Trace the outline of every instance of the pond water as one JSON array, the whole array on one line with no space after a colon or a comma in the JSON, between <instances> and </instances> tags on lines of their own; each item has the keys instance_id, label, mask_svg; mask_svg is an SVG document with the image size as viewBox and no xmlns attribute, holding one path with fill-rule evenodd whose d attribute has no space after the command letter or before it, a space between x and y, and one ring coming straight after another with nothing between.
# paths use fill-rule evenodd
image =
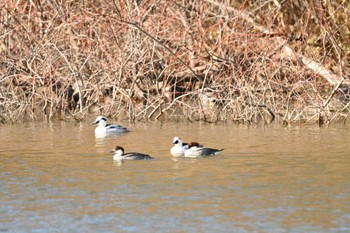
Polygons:
<instances>
[{"instance_id":1,"label":"pond water","mask_svg":"<svg viewBox=\"0 0 350 233\"><path fill-rule=\"evenodd\" d=\"M350 131L348 126L320 127L299 127L285 128L275 125L254 127L219 124L191 123L138 123L134 125L123 124L133 131L123 135L95 139L94 128L87 122L54 122L50 123L29 123L0 126L0 215L0 232L350 232ZM195 140L214 148L226 148L221 154L213 157L196 159L172 158L169 152L174 136L179 136L185 141ZM122 164L114 163L109 152L117 144L123 146L126 151L136 151L150 154L157 159L146 161L127 161Z\"/></svg>"}]
</instances>

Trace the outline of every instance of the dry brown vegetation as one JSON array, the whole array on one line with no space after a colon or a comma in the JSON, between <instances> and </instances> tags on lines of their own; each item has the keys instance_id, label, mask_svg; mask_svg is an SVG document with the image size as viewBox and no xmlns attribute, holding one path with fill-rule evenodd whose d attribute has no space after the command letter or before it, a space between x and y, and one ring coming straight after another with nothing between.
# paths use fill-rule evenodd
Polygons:
<instances>
[{"instance_id":1,"label":"dry brown vegetation","mask_svg":"<svg viewBox=\"0 0 350 233\"><path fill-rule=\"evenodd\" d=\"M163 0L103 0L97 1L53 0L5 0L0 3L0 38L0 122L23 120L72 116L79 121L89 114L102 114L107 116L131 121L146 120L200 120L213 122L226 120L251 123L266 122L302 123L309 122L327 123L333 120L347 120L349 116L350 2L342 0L323 1L303 0L260 0L256 1L248 0L179 0L175 1Z\"/></svg>"}]
</instances>

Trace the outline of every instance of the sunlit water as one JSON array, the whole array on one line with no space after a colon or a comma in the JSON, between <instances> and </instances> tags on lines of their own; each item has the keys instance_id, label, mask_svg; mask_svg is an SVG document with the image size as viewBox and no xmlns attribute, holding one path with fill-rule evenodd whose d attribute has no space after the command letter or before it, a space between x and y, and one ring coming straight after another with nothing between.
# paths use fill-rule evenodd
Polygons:
<instances>
[{"instance_id":1,"label":"sunlit water","mask_svg":"<svg viewBox=\"0 0 350 233\"><path fill-rule=\"evenodd\" d=\"M86 123L56 122L52 123L31 123L0 126L0 164L1 168L0 195L0 232L350 232L350 131L348 127L338 126L325 128L309 127L284 128L279 126L251 127L197 123L192 124L176 123L154 123L127 125L133 132L119 136L95 139L94 127ZM225 148L221 155L198 159L172 158L169 152L173 136L179 136L185 141L194 140L215 148ZM117 144L123 146L128 151L136 151L150 154L157 159L149 161L128 161L120 165L113 162L110 150Z\"/></svg>"}]
</instances>

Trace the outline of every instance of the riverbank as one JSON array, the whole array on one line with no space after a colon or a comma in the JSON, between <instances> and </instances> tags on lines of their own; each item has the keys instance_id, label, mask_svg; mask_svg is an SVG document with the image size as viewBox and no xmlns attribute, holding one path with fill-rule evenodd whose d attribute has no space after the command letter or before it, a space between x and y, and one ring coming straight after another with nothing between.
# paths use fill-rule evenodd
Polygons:
<instances>
[{"instance_id":1,"label":"riverbank","mask_svg":"<svg viewBox=\"0 0 350 233\"><path fill-rule=\"evenodd\" d=\"M336 2L310 5L306 0L280 4L277 0L266 3L244 2L234 2L230 5L218 4L212 0L190 1L185 6L171 1L149 2L138 5L129 2L121 3L110 2L90 3L67 1L61 4L51 3L6 1L2 7L0 31L4 38L0 43L1 60L0 71L0 122L61 118L71 117L79 121L90 115L105 115L111 118L131 121L201 121L210 122L227 121L252 124L278 122L285 124L326 124L333 121L346 122L349 117L349 85L348 78L350 58L349 13L350 7L343 2Z\"/></svg>"}]
</instances>

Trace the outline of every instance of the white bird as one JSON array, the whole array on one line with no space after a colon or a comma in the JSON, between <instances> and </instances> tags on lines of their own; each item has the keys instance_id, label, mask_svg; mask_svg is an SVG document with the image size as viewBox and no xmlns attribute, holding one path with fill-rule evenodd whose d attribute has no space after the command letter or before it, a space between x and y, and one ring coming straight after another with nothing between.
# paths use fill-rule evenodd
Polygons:
<instances>
[{"instance_id":1,"label":"white bird","mask_svg":"<svg viewBox=\"0 0 350 233\"><path fill-rule=\"evenodd\" d=\"M107 119L103 116L98 116L94 122L91 124L95 124L99 125L95 128L95 134L98 135L105 135L107 134L125 133L130 131L126 128L122 126L113 124L107 124Z\"/></svg>"},{"instance_id":2,"label":"white bird","mask_svg":"<svg viewBox=\"0 0 350 233\"><path fill-rule=\"evenodd\" d=\"M146 154L135 152L124 153L124 148L120 146L116 146L113 152L115 152L114 157L113 155L113 160L117 161L130 160L143 160L154 159L154 158L147 154Z\"/></svg>"},{"instance_id":3,"label":"white bird","mask_svg":"<svg viewBox=\"0 0 350 233\"><path fill-rule=\"evenodd\" d=\"M171 155L175 157L179 157L183 156L186 150L187 146L187 144L183 144L182 140L178 137L174 137L173 141L173 145L174 145L171 149L170 151Z\"/></svg>"},{"instance_id":4,"label":"white bird","mask_svg":"<svg viewBox=\"0 0 350 233\"><path fill-rule=\"evenodd\" d=\"M179 137L174 137L173 142L174 146L171 148L170 153L171 153L173 157L179 157L184 156L185 151L188 149L188 143L184 143ZM203 147L203 145L202 145L197 142L191 142L192 144L197 146L198 147Z\"/></svg>"},{"instance_id":5,"label":"white bird","mask_svg":"<svg viewBox=\"0 0 350 233\"><path fill-rule=\"evenodd\" d=\"M188 158L194 158L208 156L217 155L222 151L225 149L216 149L204 147L198 147L198 143L189 143L188 145L188 149L185 150L184 156Z\"/></svg>"}]
</instances>

